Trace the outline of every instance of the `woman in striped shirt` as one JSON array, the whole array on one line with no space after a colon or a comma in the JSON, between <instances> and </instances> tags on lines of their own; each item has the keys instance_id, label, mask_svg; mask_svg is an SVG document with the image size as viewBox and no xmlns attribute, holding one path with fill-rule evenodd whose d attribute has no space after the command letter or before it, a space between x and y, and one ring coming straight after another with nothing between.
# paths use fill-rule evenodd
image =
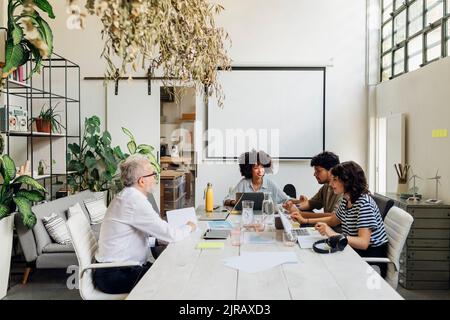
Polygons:
<instances>
[{"instance_id":1,"label":"woman in striped shirt","mask_svg":"<svg viewBox=\"0 0 450 320\"><path fill-rule=\"evenodd\" d=\"M362 257L386 257L388 240L384 227L381 215L375 202L369 194L366 177L361 167L356 163L352 161L348 161L337 165L331 169L332 179L331 186L336 194L343 194L343 198L335 212L329 217L313 219L305 219L297 209L293 205L290 209L292 218L296 219L301 223L316 223L315 227L321 234L329 237L338 234L331 227L341 224L343 234L347 237L349 245ZM384 276L386 271L385 264L381 264L380 267L382 276Z\"/></svg>"}]
</instances>

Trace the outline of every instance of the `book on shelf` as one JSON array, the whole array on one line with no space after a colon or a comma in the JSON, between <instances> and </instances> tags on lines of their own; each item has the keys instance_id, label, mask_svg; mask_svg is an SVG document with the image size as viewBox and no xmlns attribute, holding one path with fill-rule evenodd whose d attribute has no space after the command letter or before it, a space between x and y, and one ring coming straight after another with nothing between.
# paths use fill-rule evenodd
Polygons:
<instances>
[{"instance_id":1,"label":"book on shelf","mask_svg":"<svg viewBox=\"0 0 450 320\"><path fill-rule=\"evenodd\" d=\"M25 84L26 84L24 74L24 66L20 66L15 70L13 71L10 77L10 81L11 80Z\"/></svg>"}]
</instances>

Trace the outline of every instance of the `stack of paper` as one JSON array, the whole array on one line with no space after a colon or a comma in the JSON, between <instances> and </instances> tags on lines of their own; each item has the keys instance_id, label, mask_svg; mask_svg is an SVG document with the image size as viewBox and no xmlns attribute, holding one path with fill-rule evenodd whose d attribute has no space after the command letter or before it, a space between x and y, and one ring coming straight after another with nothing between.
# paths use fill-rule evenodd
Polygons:
<instances>
[{"instance_id":1,"label":"stack of paper","mask_svg":"<svg viewBox=\"0 0 450 320\"><path fill-rule=\"evenodd\" d=\"M298 263L298 259L294 252L242 252L240 256L229 258L223 259L226 266L242 271L249 273L254 273L270 269L285 263Z\"/></svg>"}]
</instances>

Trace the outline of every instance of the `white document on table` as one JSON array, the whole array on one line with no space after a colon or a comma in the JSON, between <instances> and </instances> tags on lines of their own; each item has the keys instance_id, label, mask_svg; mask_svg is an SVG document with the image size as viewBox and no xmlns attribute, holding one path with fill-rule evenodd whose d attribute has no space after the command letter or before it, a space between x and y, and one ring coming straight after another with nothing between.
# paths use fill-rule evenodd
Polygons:
<instances>
[{"instance_id":1,"label":"white document on table","mask_svg":"<svg viewBox=\"0 0 450 320\"><path fill-rule=\"evenodd\" d=\"M187 208L172 210L166 212L168 224L175 227L181 227L185 225L189 221L193 222L194 224L198 225L198 223L194 207L191 207Z\"/></svg>"},{"instance_id":2,"label":"white document on table","mask_svg":"<svg viewBox=\"0 0 450 320\"><path fill-rule=\"evenodd\" d=\"M285 263L298 263L298 259L294 252L242 252L240 256L223 259L226 266L242 271L249 273L254 273L270 269L276 267Z\"/></svg>"},{"instance_id":3,"label":"white document on table","mask_svg":"<svg viewBox=\"0 0 450 320\"><path fill-rule=\"evenodd\" d=\"M298 236L298 243L301 249L309 249L313 247L313 245L315 242L326 238L325 236L317 235L313 235L309 236Z\"/></svg>"}]
</instances>

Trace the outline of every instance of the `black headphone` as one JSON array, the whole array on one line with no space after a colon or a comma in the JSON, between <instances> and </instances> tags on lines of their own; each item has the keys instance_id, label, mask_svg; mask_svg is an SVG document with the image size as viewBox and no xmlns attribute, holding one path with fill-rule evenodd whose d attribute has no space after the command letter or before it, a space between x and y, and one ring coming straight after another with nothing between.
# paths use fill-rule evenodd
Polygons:
<instances>
[{"instance_id":1,"label":"black headphone","mask_svg":"<svg viewBox=\"0 0 450 320\"><path fill-rule=\"evenodd\" d=\"M346 236L342 234L337 234L339 235L332 236L327 239L321 240L318 241L313 244L313 250L318 253L333 253L335 252L344 250L344 249L348 243L348 240ZM329 249L323 249L318 247L318 245L324 243L328 245Z\"/></svg>"}]
</instances>

